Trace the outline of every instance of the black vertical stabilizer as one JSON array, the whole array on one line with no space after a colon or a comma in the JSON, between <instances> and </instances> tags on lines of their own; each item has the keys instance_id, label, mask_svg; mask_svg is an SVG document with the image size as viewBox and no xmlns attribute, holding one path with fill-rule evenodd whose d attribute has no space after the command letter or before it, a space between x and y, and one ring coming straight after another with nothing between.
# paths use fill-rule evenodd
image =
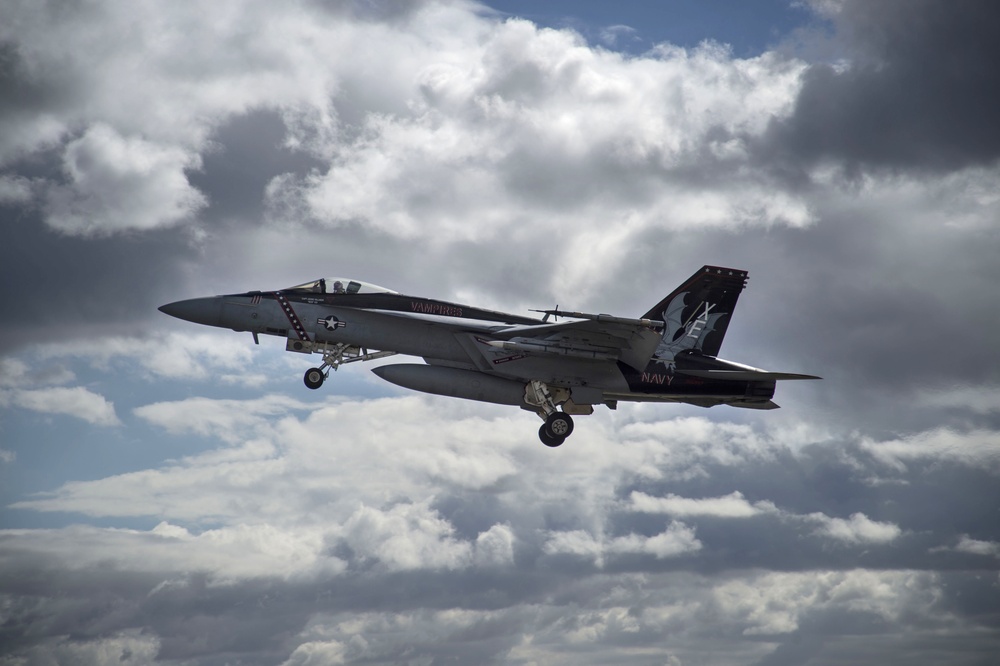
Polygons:
<instances>
[{"instance_id":1,"label":"black vertical stabilizer","mask_svg":"<svg viewBox=\"0 0 1000 666\"><path fill-rule=\"evenodd\" d=\"M704 266L645 314L643 318L663 321L665 325L663 339L656 355L663 360L672 359L681 351L695 350L710 356L717 356L740 294L746 285L748 273L744 270L714 266Z\"/></svg>"}]
</instances>

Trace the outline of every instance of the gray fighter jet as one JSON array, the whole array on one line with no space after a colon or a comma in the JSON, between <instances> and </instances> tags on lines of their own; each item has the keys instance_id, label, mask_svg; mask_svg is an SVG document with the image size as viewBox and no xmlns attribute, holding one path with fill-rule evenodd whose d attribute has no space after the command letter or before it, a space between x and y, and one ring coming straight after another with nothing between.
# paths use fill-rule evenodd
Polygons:
<instances>
[{"instance_id":1,"label":"gray fighter jet","mask_svg":"<svg viewBox=\"0 0 1000 666\"><path fill-rule=\"evenodd\" d=\"M339 365L399 354L422 357L425 363L389 364L372 369L376 375L399 386L423 392L515 406L537 413L544 421L539 430L540 441L552 448L561 445L574 429L572 416L592 414L596 404L615 409L619 400L685 403L706 407L724 404L749 409L772 409L776 380L819 379L811 375L771 372L717 358L719 350L747 276L747 271L706 265L639 318L540 309L541 318L520 316L438 300L406 295L362 281L328 277L278 291L259 291L179 301L159 307L162 312L191 322L251 333L257 343L261 334L286 338L286 351L321 355L322 363L304 372L305 386L317 390Z\"/></svg>"}]
</instances>

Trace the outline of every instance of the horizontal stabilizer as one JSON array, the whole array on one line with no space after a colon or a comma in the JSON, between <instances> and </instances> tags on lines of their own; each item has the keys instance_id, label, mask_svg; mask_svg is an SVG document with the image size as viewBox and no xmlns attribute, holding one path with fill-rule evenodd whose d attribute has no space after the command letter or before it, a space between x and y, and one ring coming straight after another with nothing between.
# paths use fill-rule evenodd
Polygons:
<instances>
[{"instance_id":1,"label":"horizontal stabilizer","mask_svg":"<svg viewBox=\"0 0 1000 666\"><path fill-rule=\"evenodd\" d=\"M796 380L816 380L822 378L817 376L803 374L746 370L698 370L677 368L676 372L690 376L712 379L740 381Z\"/></svg>"}]
</instances>

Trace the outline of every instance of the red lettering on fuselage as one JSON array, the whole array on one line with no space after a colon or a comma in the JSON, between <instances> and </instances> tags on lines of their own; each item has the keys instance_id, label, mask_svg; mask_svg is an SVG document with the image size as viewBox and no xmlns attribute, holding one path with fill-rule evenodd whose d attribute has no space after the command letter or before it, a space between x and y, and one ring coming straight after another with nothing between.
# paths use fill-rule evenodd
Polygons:
<instances>
[{"instance_id":1,"label":"red lettering on fuselage","mask_svg":"<svg viewBox=\"0 0 1000 666\"><path fill-rule=\"evenodd\" d=\"M430 314L453 317L463 317L463 312L462 308L453 306L427 302L411 301L411 307L413 311L425 314Z\"/></svg>"}]
</instances>

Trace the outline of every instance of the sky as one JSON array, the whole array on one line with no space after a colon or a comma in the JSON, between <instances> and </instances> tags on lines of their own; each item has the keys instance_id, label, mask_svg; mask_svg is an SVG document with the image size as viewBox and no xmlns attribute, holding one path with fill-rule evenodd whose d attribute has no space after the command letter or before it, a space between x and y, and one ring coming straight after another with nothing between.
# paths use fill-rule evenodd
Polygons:
<instances>
[{"instance_id":1,"label":"sky","mask_svg":"<svg viewBox=\"0 0 1000 666\"><path fill-rule=\"evenodd\" d=\"M0 665L634 664L657 665L993 664L1000 649L1000 225L1000 5L986 0L576 2L339 0L73 3L0 0L0 630ZM277 289L325 276L349 276L407 293L518 313L551 307L638 317L705 263L750 271L720 356L766 369L821 375L823 381L781 383L775 412L626 403L577 419L574 435L557 450L537 442L538 418L522 410L408 392L379 380L364 363L343 367L317 392L301 385L309 359L284 352L281 340L200 327L158 313L162 303L214 294Z\"/></svg>"}]
</instances>

